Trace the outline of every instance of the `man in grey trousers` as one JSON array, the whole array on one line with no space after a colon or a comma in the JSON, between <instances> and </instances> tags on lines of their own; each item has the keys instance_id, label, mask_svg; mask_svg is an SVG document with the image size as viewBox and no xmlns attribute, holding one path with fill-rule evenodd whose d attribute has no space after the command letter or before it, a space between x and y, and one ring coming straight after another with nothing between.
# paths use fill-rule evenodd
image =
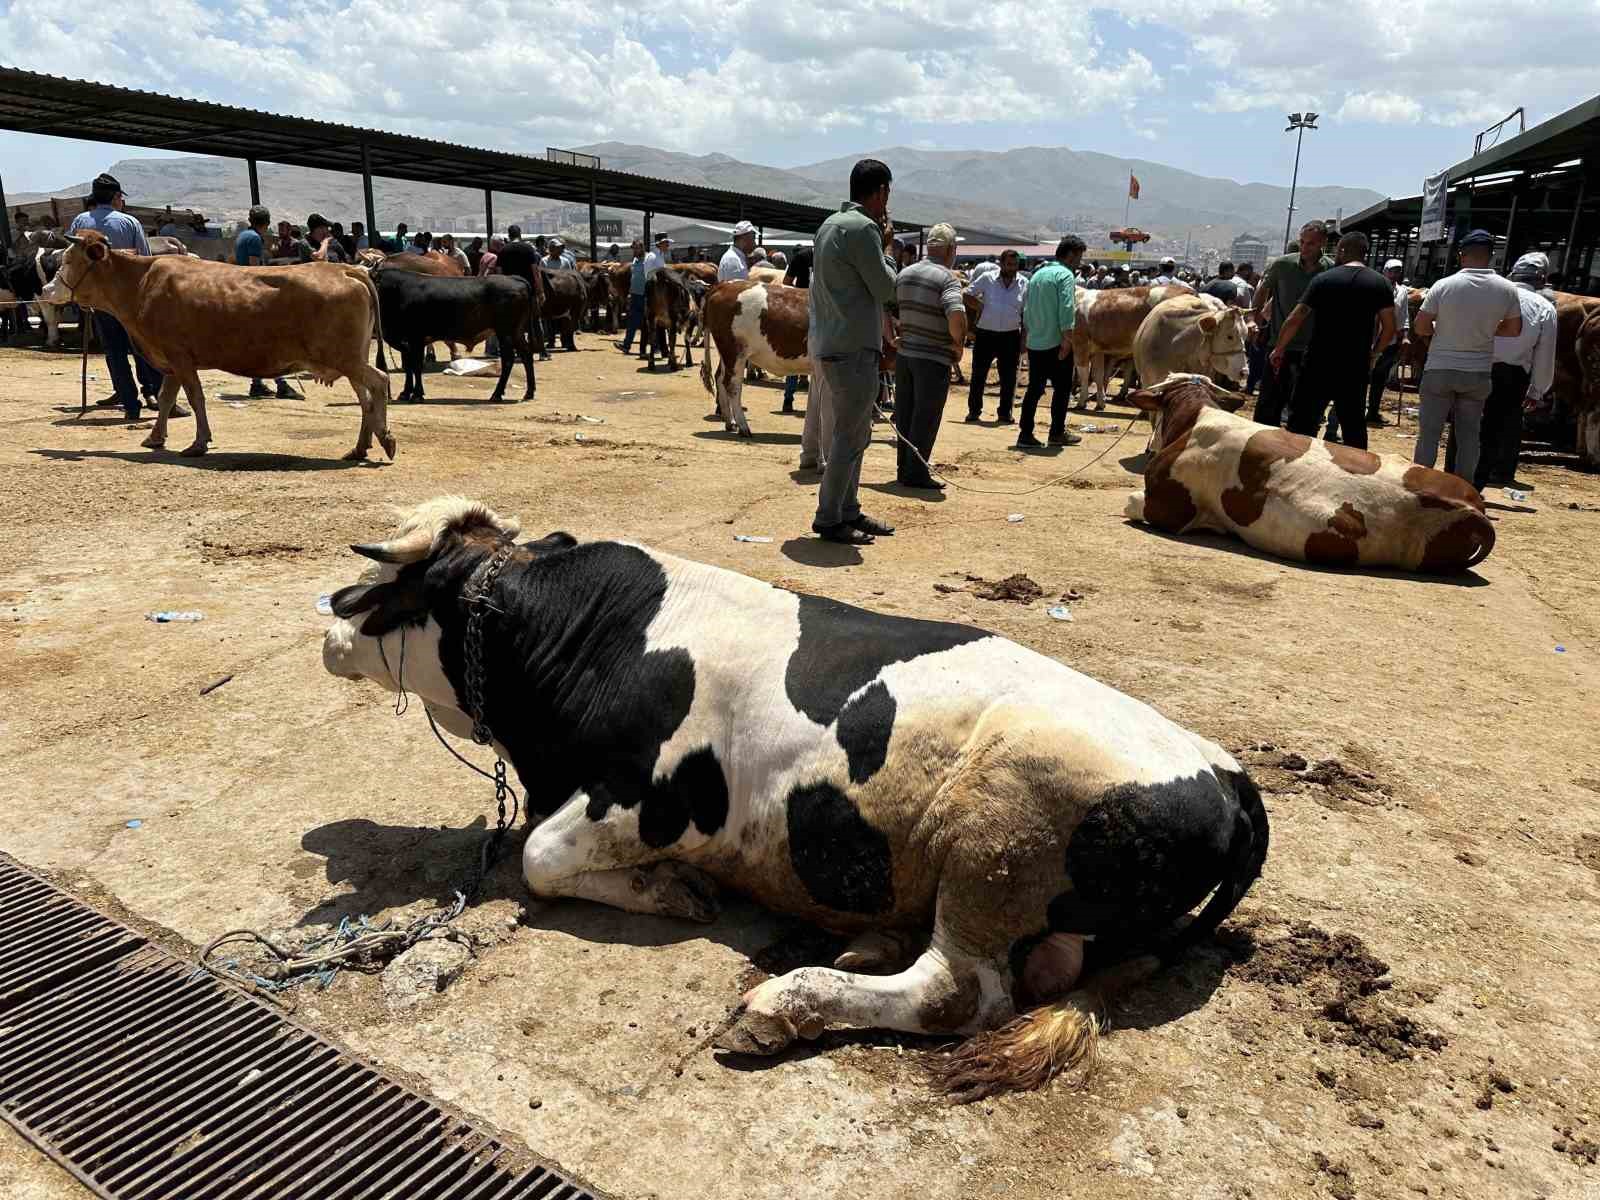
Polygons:
<instances>
[{"instance_id":1,"label":"man in grey trousers","mask_svg":"<svg viewBox=\"0 0 1600 1200\"><path fill-rule=\"evenodd\" d=\"M879 394L884 305L894 297L896 277L884 255L891 242L888 205L892 176L888 166L875 159L863 159L851 170L850 200L820 226L815 237L813 275L810 293L812 332L811 355L825 384L833 415L833 432L812 529L826 540L860 546L894 532L893 527L860 511L858 491L863 458L871 439L874 404Z\"/></svg>"},{"instance_id":2,"label":"man in grey trousers","mask_svg":"<svg viewBox=\"0 0 1600 1200\"><path fill-rule=\"evenodd\" d=\"M1490 268L1495 238L1485 230L1473 230L1459 242L1460 270L1431 287L1413 325L1419 335L1432 338L1420 386L1419 432L1415 445L1414 462L1427 467L1434 467L1440 439L1447 422L1454 421L1457 446L1455 473L1471 483L1480 455L1480 429L1491 386L1495 336L1518 337L1523 327L1517 288Z\"/></svg>"}]
</instances>

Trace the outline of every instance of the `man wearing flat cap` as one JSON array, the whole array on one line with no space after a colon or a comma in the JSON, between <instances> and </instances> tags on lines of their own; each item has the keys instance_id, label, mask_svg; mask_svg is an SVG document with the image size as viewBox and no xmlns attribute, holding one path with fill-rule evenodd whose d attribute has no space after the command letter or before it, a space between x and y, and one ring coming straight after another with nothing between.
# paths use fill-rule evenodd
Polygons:
<instances>
[{"instance_id":1,"label":"man wearing flat cap","mask_svg":"<svg viewBox=\"0 0 1600 1200\"><path fill-rule=\"evenodd\" d=\"M718 282L747 279L749 275L750 257L755 248L757 233L755 226L748 221L741 221L733 228L731 245L721 258L718 268Z\"/></svg>"},{"instance_id":2,"label":"man wearing flat cap","mask_svg":"<svg viewBox=\"0 0 1600 1200\"><path fill-rule=\"evenodd\" d=\"M1460 269L1431 287L1413 326L1419 335L1432 338L1427 363L1420 384L1419 432L1415 445L1414 462L1432 468L1436 462L1439 442L1446 424L1453 421L1457 448L1454 472L1470 483L1476 475L1480 453L1480 434L1484 411L1492 389L1492 369L1496 336L1517 338L1524 327L1517 287L1490 269L1495 237L1482 229L1470 231L1459 243Z\"/></svg>"},{"instance_id":3,"label":"man wearing flat cap","mask_svg":"<svg viewBox=\"0 0 1600 1200\"><path fill-rule=\"evenodd\" d=\"M153 410L163 383L163 375L138 352L121 323L107 311L95 310L94 317L96 331L101 340L108 372L114 387L114 397L101 404L121 403L127 421L139 420L141 413L141 395ZM92 228L104 234L111 248L149 256L150 249L144 229L137 219L125 212L125 197L118 179L108 174L100 174L91 185L92 208L73 219L68 230L69 237ZM171 415L182 416L188 411L175 403ZM130 352L133 358L133 369L127 363Z\"/></svg>"}]
</instances>

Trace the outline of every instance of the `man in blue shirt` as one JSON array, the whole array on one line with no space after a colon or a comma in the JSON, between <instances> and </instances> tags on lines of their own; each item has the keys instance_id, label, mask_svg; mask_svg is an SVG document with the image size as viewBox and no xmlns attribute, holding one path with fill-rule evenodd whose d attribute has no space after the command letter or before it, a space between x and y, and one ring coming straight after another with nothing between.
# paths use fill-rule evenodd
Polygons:
<instances>
[{"instance_id":1,"label":"man in blue shirt","mask_svg":"<svg viewBox=\"0 0 1600 1200\"><path fill-rule=\"evenodd\" d=\"M107 367L115 392L109 403L119 403L128 421L141 419L141 393L152 410L163 383L163 375L134 348L124 327L109 313L97 310L94 315L96 331L101 340ZM109 174L101 174L93 181L91 193L93 208L75 217L68 230L69 235L76 235L87 229L94 229L104 234L112 249L129 250L148 256L150 251L145 232L138 220L124 212L125 198L119 182ZM172 416L188 416L188 411L175 403ZM128 359L131 352L135 369L130 370Z\"/></svg>"},{"instance_id":2,"label":"man in blue shirt","mask_svg":"<svg viewBox=\"0 0 1600 1200\"><path fill-rule=\"evenodd\" d=\"M267 261L266 238L271 222L269 210L265 206L255 205L249 211L247 220L250 227L236 235L234 249L235 264L244 267L262 266ZM300 398L285 379L280 377L275 380L278 398ZM251 382L248 394L252 397L268 397L272 395L260 378L254 378Z\"/></svg>"},{"instance_id":3,"label":"man in blue shirt","mask_svg":"<svg viewBox=\"0 0 1600 1200\"><path fill-rule=\"evenodd\" d=\"M629 302L624 339L615 345L625 354L630 352L634 334L642 330L645 311L645 298L646 282L649 271L643 239L635 238L632 244L632 259L630 267L629 292Z\"/></svg>"}]
</instances>

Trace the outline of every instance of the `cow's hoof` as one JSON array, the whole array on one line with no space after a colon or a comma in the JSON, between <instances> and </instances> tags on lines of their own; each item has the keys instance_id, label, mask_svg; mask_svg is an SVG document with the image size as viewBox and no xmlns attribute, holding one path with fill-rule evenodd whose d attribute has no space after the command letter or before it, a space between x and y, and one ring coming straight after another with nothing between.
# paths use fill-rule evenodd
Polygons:
<instances>
[{"instance_id":1,"label":"cow's hoof","mask_svg":"<svg viewBox=\"0 0 1600 1200\"><path fill-rule=\"evenodd\" d=\"M395 459L397 443L393 435L387 430L377 435L377 439L391 462Z\"/></svg>"},{"instance_id":2,"label":"cow's hoof","mask_svg":"<svg viewBox=\"0 0 1600 1200\"><path fill-rule=\"evenodd\" d=\"M205 441L197 440L180 452L180 456L188 458L196 458L202 456L207 453L209 443Z\"/></svg>"},{"instance_id":3,"label":"cow's hoof","mask_svg":"<svg viewBox=\"0 0 1600 1200\"><path fill-rule=\"evenodd\" d=\"M739 427L739 436L742 438L752 438L753 435L748 425Z\"/></svg>"},{"instance_id":4,"label":"cow's hoof","mask_svg":"<svg viewBox=\"0 0 1600 1200\"><path fill-rule=\"evenodd\" d=\"M684 863L668 860L640 871L635 888L649 894L652 910L660 915L705 923L713 922L720 913L720 899L715 881L703 871Z\"/></svg>"},{"instance_id":5,"label":"cow's hoof","mask_svg":"<svg viewBox=\"0 0 1600 1200\"><path fill-rule=\"evenodd\" d=\"M157 449L161 449L165 447L165 438L159 438L152 434L143 439L140 445L146 448Z\"/></svg>"},{"instance_id":6,"label":"cow's hoof","mask_svg":"<svg viewBox=\"0 0 1600 1200\"><path fill-rule=\"evenodd\" d=\"M738 1016L734 1024L714 1038L714 1044L717 1048L741 1054L768 1056L779 1054L793 1044L798 1035L795 1025L782 1016L755 1012L747 1009Z\"/></svg>"}]
</instances>

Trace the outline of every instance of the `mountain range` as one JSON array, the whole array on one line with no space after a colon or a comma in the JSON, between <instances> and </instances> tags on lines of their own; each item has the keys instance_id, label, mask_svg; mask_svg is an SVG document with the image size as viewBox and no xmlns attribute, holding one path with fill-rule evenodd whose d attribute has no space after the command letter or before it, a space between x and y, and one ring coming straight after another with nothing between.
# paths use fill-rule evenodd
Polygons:
<instances>
[{"instance_id":1,"label":"mountain range","mask_svg":"<svg viewBox=\"0 0 1600 1200\"><path fill-rule=\"evenodd\" d=\"M1141 197L1131 203L1128 220L1157 236L1151 246L1225 245L1238 233L1273 235L1286 217L1288 188L1202 176L1157 163L1059 147L1039 147L1000 151L934 151L897 147L868 152L888 163L896 174L891 206L896 218L929 222L944 220L1009 241L1030 242L1045 231L1075 230L1093 247L1105 244L1105 233L1122 224L1130 173L1140 179ZM830 207L844 196L854 155L787 169L746 162L718 153L698 156L608 141L582 148L609 168ZM234 160L192 156L124 159L111 167L135 204L189 206L215 219L242 219L249 202L244 163ZM298 222L314 209L341 220L359 219L363 209L360 180L355 176L262 162L258 171L265 204ZM405 219L411 226L473 228L482 218L482 192L379 178L373 184L381 229ZM1295 204L1307 218L1349 215L1381 199L1377 192L1343 187L1303 187ZM497 225L565 207L556 202L496 193ZM85 182L42 194L12 196L13 204L47 196L82 196L88 189ZM637 225L638 213L603 208L601 214ZM676 218L659 213L657 229Z\"/></svg>"}]
</instances>

